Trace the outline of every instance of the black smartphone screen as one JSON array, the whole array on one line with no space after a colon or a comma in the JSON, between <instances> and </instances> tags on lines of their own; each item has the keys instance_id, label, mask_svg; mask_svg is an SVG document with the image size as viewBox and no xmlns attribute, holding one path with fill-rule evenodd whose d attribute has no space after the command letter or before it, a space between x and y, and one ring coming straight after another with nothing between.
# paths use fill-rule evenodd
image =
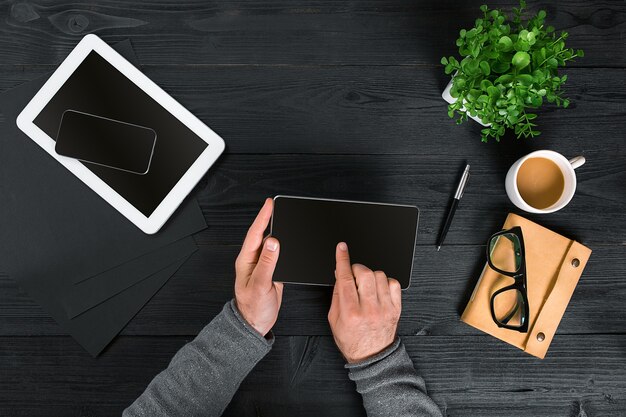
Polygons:
<instances>
[{"instance_id":1,"label":"black smartphone screen","mask_svg":"<svg viewBox=\"0 0 626 417\"><path fill-rule=\"evenodd\" d=\"M144 174L148 172L156 140L156 132L149 128L73 110L66 110L63 114L55 145L55 151L60 155L75 158L85 162L92 163L138 174Z\"/></svg>"},{"instance_id":2,"label":"black smartphone screen","mask_svg":"<svg viewBox=\"0 0 626 417\"><path fill-rule=\"evenodd\" d=\"M411 206L278 196L275 199L271 230L271 234L280 241L280 255L274 275L274 281L320 285L335 285L335 249L338 243L343 241L347 243L352 263L360 263L374 270L382 270L390 277L397 279L403 289L408 287L410 283L417 230L419 211L417 207Z\"/></svg>"}]
</instances>

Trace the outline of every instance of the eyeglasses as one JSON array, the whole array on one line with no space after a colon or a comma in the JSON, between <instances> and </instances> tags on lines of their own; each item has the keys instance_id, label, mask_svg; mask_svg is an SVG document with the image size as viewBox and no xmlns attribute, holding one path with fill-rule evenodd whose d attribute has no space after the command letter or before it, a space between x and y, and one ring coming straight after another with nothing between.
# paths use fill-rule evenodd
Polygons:
<instances>
[{"instance_id":1,"label":"eyeglasses","mask_svg":"<svg viewBox=\"0 0 626 417\"><path fill-rule=\"evenodd\" d=\"M529 310L526 275L525 250L521 227L517 226L508 230L504 230L496 233L490 237L487 247L487 257L489 267L501 275L496 282L496 286L500 288L492 294L490 301L491 314L494 321L499 327L517 331L523 333L528 332Z\"/></svg>"}]
</instances>

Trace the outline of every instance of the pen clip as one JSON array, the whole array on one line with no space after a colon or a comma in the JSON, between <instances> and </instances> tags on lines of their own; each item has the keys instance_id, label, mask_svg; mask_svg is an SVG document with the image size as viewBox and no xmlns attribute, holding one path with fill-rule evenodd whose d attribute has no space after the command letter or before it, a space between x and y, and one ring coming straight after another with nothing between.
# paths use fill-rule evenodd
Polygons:
<instances>
[{"instance_id":1,"label":"pen clip","mask_svg":"<svg viewBox=\"0 0 626 417\"><path fill-rule=\"evenodd\" d=\"M469 172L469 164L464 171L464 172L457 188L454 198L458 200L460 200L463 195L470 173Z\"/></svg>"}]
</instances>

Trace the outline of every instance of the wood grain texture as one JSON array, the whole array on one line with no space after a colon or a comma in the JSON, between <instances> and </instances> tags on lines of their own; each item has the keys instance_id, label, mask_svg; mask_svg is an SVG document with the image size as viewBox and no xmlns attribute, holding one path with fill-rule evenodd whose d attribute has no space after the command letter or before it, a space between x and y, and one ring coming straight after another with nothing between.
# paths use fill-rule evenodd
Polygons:
<instances>
[{"instance_id":1,"label":"wood grain texture","mask_svg":"<svg viewBox=\"0 0 626 417\"><path fill-rule=\"evenodd\" d=\"M450 199L466 158L462 153L456 157L443 158L429 155L383 156L339 155L275 155L269 156L247 155L226 155L207 177L207 181L198 194L209 228L196 236L199 243L225 243L240 244L247 228L265 197L279 194L411 204L421 207L418 245L434 245ZM626 179L626 158L599 152L585 153L589 161L588 165L580 169L578 192L570 204L563 210L550 216L524 214L530 219L587 244L624 243L626 191L620 184ZM472 166L472 176L446 239L447 244L484 244L489 236L501 226L508 212L517 210L509 201L504 191L503 181L509 166L518 158L501 156L499 160L492 160L487 156L468 159Z\"/></svg>"},{"instance_id":2,"label":"wood grain texture","mask_svg":"<svg viewBox=\"0 0 626 417\"><path fill-rule=\"evenodd\" d=\"M429 392L447 416L531 416L543 417L596 416L623 416L626 411L626 368L622 366L626 356L626 335L598 335L587 337L562 335L556 339L547 358L543 361L520 353L515 349L488 336L406 336L403 340L419 374L425 379ZM123 337L98 360L91 358L68 337L23 338L0 338L0 415L15 415L17 409L20 415L39 416L102 416L117 415L139 395L152 377L165 367L173 354L189 339L181 337ZM278 337L272 350L257 366L244 382L225 416L364 416L361 401L343 366L343 361L330 337ZM306 368L293 359L302 357L308 362Z\"/></svg>"},{"instance_id":3,"label":"wood grain texture","mask_svg":"<svg viewBox=\"0 0 626 417\"><path fill-rule=\"evenodd\" d=\"M480 16L479 1L459 3L453 0L415 1L411 0L335 1L297 1L287 0L267 2L244 1L222 2L200 0L133 2L114 0L73 3L50 0L29 0L25 1L2 1L3 17L0 23L0 48L3 52L3 63L22 65L57 63L65 57L81 37L90 32L96 33L109 42L131 37L140 61L145 64L337 64L412 65L437 64L442 55L454 53L454 43L460 29L472 26L474 19ZM569 46L585 49L587 56L574 65L623 67L626 62L626 50L623 42L626 7L620 0L597 2L578 0L565 2L529 1L529 9L535 11L543 7L548 13L548 24L570 33ZM501 6L509 10L517 1L490 1L491 6Z\"/></svg>"},{"instance_id":4,"label":"wood grain texture","mask_svg":"<svg viewBox=\"0 0 626 417\"><path fill-rule=\"evenodd\" d=\"M448 246L438 253L429 247L419 247L416 252L412 285L403 294L403 311L398 332L403 335L476 335L481 333L458 320L484 265L484 246ZM212 246L201 248L127 326L123 335L193 336L199 332L233 295L233 266L239 247ZM577 335L624 334L624 310L623 301L626 297L626 283L619 271L626 271L626 246L600 246L595 248L561 323L557 335ZM329 288L288 285L285 290L282 308L274 332L279 335L330 335L327 317L332 292ZM0 336L59 335L65 334L39 306L30 300L9 277L1 277L0 282Z\"/></svg>"},{"instance_id":5,"label":"wood grain texture","mask_svg":"<svg viewBox=\"0 0 626 417\"><path fill-rule=\"evenodd\" d=\"M197 242L204 244L226 243L239 244L264 197L280 194L411 204L421 207L418 245L434 245L447 207L465 160L472 164L472 175L446 240L447 244L482 244L503 222L507 212L517 210L509 201L504 191L503 181L509 166L518 158L501 155L499 159L492 159L487 155L467 158L462 153L457 156L444 158L430 155L383 156L361 155L226 155L209 174L197 195L210 228L197 235ZM602 152L583 152L590 162L580 170L578 192L567 208L550 216L525 214L528 218L587 244L624 243L623 227L626 220L622 214L626 203L626 190L619 186L626 178L626 158Z\"/></svg>"},{"instance_id":6,"label":"wood grain texture","mask_svg":"<svg viewBox=\"0 0 626 417\"><path fill-rule=\"evenodd\" d=\"M396 67L197 67L161 66L142 68L147 75L225 139L228 153L312 153L430 155L443 159L466 157L473 164L475 157L489 157L494 164L510 160L509 156L518 157L535 149L557 149L570 157L578 153L599 152L623 156L626 151L623 146L626 127L626 83L615 81L626 79L626 69L567 69L568 79L565 90L573 103L569 109L559 109L548 105L539 112L538 122L542 135L532 140L518 140L510 133L498 143L483 144L480 140L480 126L472 121L459 126L447 116L447 107L440 95L449 80L441 67L416 68ZM46 66L27 69L6 69L0 79L0 89L8 88L51 71L54 67Z\"/></svg>"},{"instance_id":7,"label":"wood grain texture","mask_svg":"<svg viewBox=\"0 0 626 417\"><path fill-rule=\"evenodd\" d=\"M619 0L528 1L530 10L546 9L549 24L569 32L568 46L584 49L587 55L562 71L570 76L565 89L573 104L566 110L544 107L538 120L543 134L535 140L516 140L509 134L501 143L480 144L478 124L454 125L440 96L448 80L438 60L455 52L454 42L459 29L471 26L482 1L427 0L292 0L250 1L183 0L121 1L0 0L0 91L53 71L85 33L96 33L110 44L130 37L140 62L142 71L226 139L227 151L195 190L210 228L195 236L200 248L97 360L90 357L37 305L0 269L0 416L117 416L170 360L232 297L233 263L241 241L263 198L278 193L416 204L422 209L412 286L403 294L403 312L399 330L416 367L447 417L622 417L626 415L626 234L626 150L625 146L626 117L626 3ZM519 157L535 149L554 149L569 157L583 154L588 163L578 171L578 192L569 206L556 214L527 217L590 246L594 250L545 360L539 361L458 321L484 263L485 241L514 209L504 193L503 180L508 167ZM244 382L225 416L364 416L361 400L348 378L326 320L330 299L329 288L286 286L274 349ZM457 179L466 160L472 165L472 177L443 249L437 254L433 246ZM517 0L494 0L488 4L510 9Z\"/></svg>"}]
</instances>

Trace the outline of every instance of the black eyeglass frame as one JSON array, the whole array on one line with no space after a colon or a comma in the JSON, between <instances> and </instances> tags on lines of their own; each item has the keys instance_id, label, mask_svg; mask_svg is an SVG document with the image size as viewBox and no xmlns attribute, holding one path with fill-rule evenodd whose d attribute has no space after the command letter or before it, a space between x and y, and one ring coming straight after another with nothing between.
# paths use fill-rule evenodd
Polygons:
<instances>
[{"instance_id":1,"label":"black eyeglass frame","mask_svg":"<svg viewBox=\"0 0 626 417\"><path fill-rule=\"evenodd\" d=\"M527 291L526 266L525 259L525 249L522 231L521 227L517 226L510 229L499 231L490 237L487 244L487 259L489 267L500 274L513 278L514 283L498 290L492 294L490 301L490 309L493 321L500 327L524 333L528 332L529 310ZM512 234L517 237L520 245L520 254L521 260L519 269L514 272L504 271L494 265L491 259L491 255L490 250L492 241L498 237L507 234ZM504 323L497 319L495 312L495 299L499 294L510 290L516 290L521 294L523 307L523 314L521 319L521 323L518 327Z\"/></svg>"}]
</instances>

